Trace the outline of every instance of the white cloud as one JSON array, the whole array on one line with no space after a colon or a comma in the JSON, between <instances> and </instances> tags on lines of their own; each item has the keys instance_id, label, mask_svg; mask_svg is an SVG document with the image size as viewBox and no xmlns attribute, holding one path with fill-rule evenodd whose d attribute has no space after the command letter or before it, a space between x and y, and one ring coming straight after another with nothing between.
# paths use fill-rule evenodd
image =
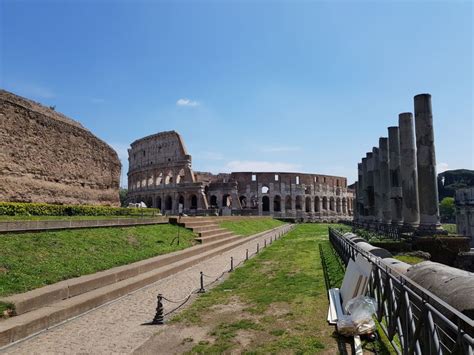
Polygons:
<instances>
[{"instance_id":1,"label":"white cloud","mask_svg":"<svg viewBox=\"0 0 474 355\"><path fill-rule=\"evenodd\" d=\"M234 160L236 161L231 161L226 164L226 170L233 172L243 171L262 172L297 172L302 167L299 165L289 163L279 162L257 161L244 161Z\"/></svg>"},{"instance_id":2,"label":"white cloud","mask_svg":"<svg viewBox=\"0 0 474 355\"><path fill-rule=\"evenodd\" d=\"M438 174L443 172L449 169L448 165L449 164L445 163L442 162L437 164L437 172Z\"/></svg>"},{"instance_id":3,"label":"white cloud","mask_svg":"<svg viewBox=\"0 0 474 355\"><path fill-rule=\"evenodd\" d=\"M298 151L302 148L298 146L276 146L274 147L262 147L261 150L262 152L267 153L274 153L289 152L293 152Z\"/></svg>"},{"instance_id":4,"label":"white cloud","mask_svg":"<svg viewBox=\"0 0 474 355\"><path fill-rule=\"evenodd\" d=\"M200 105L201 104L197 101L194 101L187 98L181 98L177 100L176 105L178 106L195 107Z\"/></svg>"}]
</instances>

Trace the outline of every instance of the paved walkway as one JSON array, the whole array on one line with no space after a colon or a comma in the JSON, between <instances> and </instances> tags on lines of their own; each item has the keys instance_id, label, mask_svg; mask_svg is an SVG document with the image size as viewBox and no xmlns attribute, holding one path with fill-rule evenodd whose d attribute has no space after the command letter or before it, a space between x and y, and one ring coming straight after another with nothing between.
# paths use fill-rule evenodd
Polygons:
<instances>
[{"instance_id":1,"label":"paved walkway","mask_svg":"<svg viewBox=\"0 0 474 355\"><path fill-rule=\"evenodd\" d=\"M172 299L181 299L185 297L194 289L199 287L199 272L203 271L206 275L218 275L230 267L230 257L234 257L234 263L237 264L245 258L247 248L250 255L256 251L257 242L263 248L265 238L269 244L270 237L266 236L255 239L213 258L166 278L115 301L92 311L8 348L0 353L15 354L129 354L139 347L158 331L158 326L143 326L142 324L152 320L156 310L156 295L161 292L165 297ZM175 305L164 301L165 312L171 310ZM213 280L205 279L205 284Z\"/></svg>"}]
</instances>

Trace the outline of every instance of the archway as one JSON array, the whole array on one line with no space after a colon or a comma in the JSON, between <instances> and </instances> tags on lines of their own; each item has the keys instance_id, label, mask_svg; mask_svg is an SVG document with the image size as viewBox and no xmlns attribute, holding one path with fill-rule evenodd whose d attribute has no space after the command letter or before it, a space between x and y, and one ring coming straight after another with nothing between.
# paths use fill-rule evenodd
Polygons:
<instances>
[{"instance_id":1,"label":"archway","mask_svg":"<svg viewBox=\"0 0 474 355\"><path fill-rule=\"evenodd\" d=\"M239 199L240 203L242 208L246 208L247 206L247 200L246 196L240 196Z\"/></svg>"},{"instance_id":2,"label":"archway","mask_svg":"<svg viewBox=\"0 0 474 355\"><path fill-rule=\"evenodd\" d=\"M179 213L183 213L184 212L185 204L185 200L183 196L181 194L178 199L178 211Z\"/></svg>"},{"instance_id":3,"label":"archway","mask_svg":"<svg viewBox=\"0 0 474 355\"><path fill-rule=\"evenodd\" d=\"M231 205L231 198L229 194L225 194L224 196L223 194L222 201L222 206L225 207L230 207Z\"/></svg>"},{"instance_id":4,"label":"archway","mask_svg":"<svg viewBox=\"0 0 474 355\"><path fill-rule=\"evenodd\" d=\"M266 194L269 193L269 187L264 185L265 186L262 186L261 190L262 194Z\"/></svg>"},{"instance_id":5,"label":"archway","mask_svg":"<svg viewBox=\"0 0 474 355\"><path fill-rule=\"evenodd\" d=\"M281 197L277 195L274 198L274 209L273 207L274 212L280 212L281 210Z\"/></svg>"},{"instance_id":6,"label":"archway","mask_svg":"<svg viewBox=\"0 0 474 355\"><path fill-rule=\"evenodd\" d=\"M326 196L324 196L323 199L322 203L323 207L323 210L328 210L328 200Z\"/></svg>"},{"instance_id":7,"label":"archway","mask_svg":"<svg viewBox=\"0 0 474 355\"><path fill-rule=\"evenodd\" d=\"M162 201L160 196L157 196L156 199L156 208L160 209L161 211L162 207Z\"/></svg>"},{"instance_id":8,"label":"archway","mask_svg":"<svg viewBox=\"0 0 474 355\"><path fill-rule=\"evenodd\" d=\"M210 199L210 205L212 208L216 208L218 207L217 202L217 197L214 195L212 195Z\"/></svg>"},{"instance_id":9,"label":"archway","mask_svg":"<svg viewBox=\"0 0 474 355\"><path fill-rule=\"evenodd\" d=\"M315 197L314 204L314 211L316 212L320 212L320 199L319 197Z\"/></svg>"},{"instance_id":10,"label":"archway","mask_svg":"<svg viewBox=\"0 0 474 355\"><path fill-rule=\"evenodd\" d=\"M285 202L285 210L287 211L291 211L292 207L291 198L292 197L288 195L287 197L286 195Z\"/></svg>"},{"instance_id":11,"label":"archway","mask_svg":"<svg viewBox=\"0 0 474 355\"><path fill-rule=\"evenodd\" d=\"M190 209L197 209L197 196L193 194L192 196L191 194L190 205Z\"/></svg>"},{"instance_id":12,"label":"archway","mask_svg":"<svg viewBox=\"0 0 474 355\"><path fill-rule=\"evenodd\" d=\"M265 212L269 212L270 202L270 201L268 196L263 196L262 199L262 211Z\"/></svg>"},{"instance_id":13,"label":"archway","mask_svg":"<svg viewBox=\"0 0 474 355\"><path fill-rule=\"evenodd\" d=\"M310 197L306 197L305 202L305 210L308 214L311 210L311 199Z\"/></svg>"},{"instance_id":14,"label":"archway","mask_svg":"<svg viewBox=\"0 0 474 355\"><path fill-rule=\"evenodd\" d=\"M165 200L165 210L168 211L172 210L172 197L168 195Z\"/></svg>"},{"instance_id":15,"label":"archway","mask_svg":"<svg viewBox=\"0 0 474 355\"><path fill-rule=\"evenodd\" d=\"M296 196L295 206L296 210L302 210L302 200L301 196Z\"/></svg>"},{"instance_id":16,"label":"archway","mask_svg":"<svg viewBox=\"0 0 474 355\"><path fill-rule=\"evenodd\" d=\"M331 197L329 201L329 208L331 211L335 211L335 201L333 197Z\"/></svg>"}]
</instances>

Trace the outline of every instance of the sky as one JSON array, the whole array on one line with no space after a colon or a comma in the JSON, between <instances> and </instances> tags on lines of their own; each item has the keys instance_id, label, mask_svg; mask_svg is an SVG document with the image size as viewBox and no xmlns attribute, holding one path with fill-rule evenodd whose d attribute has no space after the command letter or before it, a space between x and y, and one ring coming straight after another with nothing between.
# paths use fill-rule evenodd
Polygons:
<instances>
[{"instance_id":1,"label":"sky","mask_svg":"<svg viewBox=\"0 0 474 355\"><path fill-rule=\"evenodd\" d=\"M356 179L358 162L387 132L387 127L397 125L399 112L413 112L413 96L430 92L432 99L438 172L461 168L474 169L473 60L473 3L469 1L298 1L204 1L20 0L0 0L0 87L48 106L55 105L57 110L78 121L116 150L122 162L122 185L126 187L127 149L133 140L162 131L175 130L181 134L192 157L194 170L217 172L246 171L293 171L346 176L350 184Z\"/></svg>"}]
</instances>

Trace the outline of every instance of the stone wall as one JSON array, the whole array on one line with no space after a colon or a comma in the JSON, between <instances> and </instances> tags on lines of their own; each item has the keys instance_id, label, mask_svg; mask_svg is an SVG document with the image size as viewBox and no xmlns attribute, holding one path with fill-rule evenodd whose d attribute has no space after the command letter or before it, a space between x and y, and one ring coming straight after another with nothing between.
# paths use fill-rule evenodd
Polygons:
<instances>
[{"instance_id":1,"label":"stone wall","mask_svg":"<svg viewBox=\"0 0 474 355\"><path fill-rule=\"evenodd\" d=\"M119 206L118 194L121 165L116 152L104 142L96 137L78 123L53 110L31 101L0 89L0 201L33 202L40 202L60 204L82 204Z\"/></svg>"},{"instance_id":2,"label":"stone wall","mask_svg":"<svg viewBox=\"0 0 474 355\"><path fill-rule=\"evenodd\" d=\"M456 218L457 232L461 235L471 238L471 248L474 248L474 187L469 188L459 189L455 193L456 214Z\"/></svg>"}]
</instances>

